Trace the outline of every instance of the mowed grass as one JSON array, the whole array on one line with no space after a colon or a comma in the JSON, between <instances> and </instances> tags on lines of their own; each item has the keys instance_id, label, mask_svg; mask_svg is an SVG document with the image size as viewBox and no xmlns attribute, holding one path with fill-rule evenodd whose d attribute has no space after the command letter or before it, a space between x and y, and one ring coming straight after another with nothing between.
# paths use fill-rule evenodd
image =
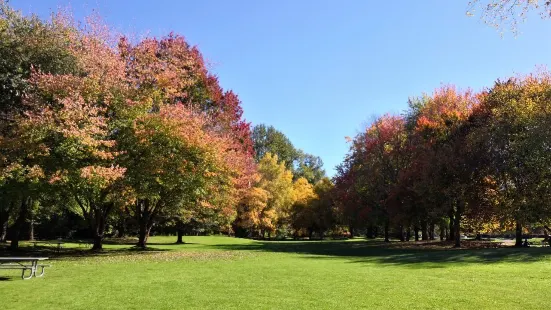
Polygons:
<instances>
[{"instance_id":1,"label":"mowed grass","mask_svg":"<svg viewBox=\"0 0 551 310\"><path fill-rule=\"evenodd\" d=\"M17 271L0 270L0 309L359 309L543 309L549 306L551 285L551 248L514 249L510 248L458 250L448 249L430 249L420 246L401 248L398 242L386 247L379 242L356 239L347 241L300 241L266 242L216 236L212 237L185 237L186 244L174 245L174 237L151 237L149 252L129 250L130 245L121 244L107 245L105 253L82 255L89 251L76 244L67 244L65 250L49 262L54 266L48 269L44 278L21 280Z\"/></svg>"}]
</instances>

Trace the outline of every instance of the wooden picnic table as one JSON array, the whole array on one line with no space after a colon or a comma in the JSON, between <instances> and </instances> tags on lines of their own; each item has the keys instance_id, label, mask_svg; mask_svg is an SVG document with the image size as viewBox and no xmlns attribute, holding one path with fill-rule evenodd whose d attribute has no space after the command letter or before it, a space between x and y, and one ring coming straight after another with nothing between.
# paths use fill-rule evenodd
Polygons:
<instances>
[{"instance_id":1,"label":"wooden picnic table","mask_svg":"<svg viewBox=\"0 0 551 310\"><path fill-rule=\"evenodd\" d=\"M50 267L49 265L39 264L40 261L44 261L49 259L46 257L0 257L0 269L22 269L22 279L30 279L34 276L35 277L40 277L44 276L45 271L45 267ZM38 275L36 275L37 268L41 268L41 273ZM25 270L30 270L29 276L25 276Z\"/></svg>"}]
</instances>

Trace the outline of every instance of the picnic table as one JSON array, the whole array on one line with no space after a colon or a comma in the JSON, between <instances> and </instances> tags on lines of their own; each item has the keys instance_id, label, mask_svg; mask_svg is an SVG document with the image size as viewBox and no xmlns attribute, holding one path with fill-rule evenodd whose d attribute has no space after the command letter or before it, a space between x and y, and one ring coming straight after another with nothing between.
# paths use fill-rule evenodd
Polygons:
<instances>
[{"instance_id":1,"label":"picnic table","mask_svg":"<svg viewBox=\"0 0 551 310\"><path fill-rule=\"evenodd\" d=\"M39 264L39 262L44 261L48 259L47 257L0 257L0 269L22 269L22 279L30 279L34 276L35 277L40 277L44 276L46 266L47 268L51 265ZM41 271L39 275L35 274L38 268L41 268ZM30 274L26 277L25 274L26 270L30 270Z\"/></svg>"}]
</instances>

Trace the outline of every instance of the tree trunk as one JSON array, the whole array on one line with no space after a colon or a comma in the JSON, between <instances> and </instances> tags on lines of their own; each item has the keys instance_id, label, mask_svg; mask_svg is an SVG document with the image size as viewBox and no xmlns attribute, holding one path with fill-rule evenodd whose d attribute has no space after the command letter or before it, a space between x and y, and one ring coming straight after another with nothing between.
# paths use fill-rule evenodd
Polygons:
<instances>
[{"instance_id":1,"label":"tree trunk","mask_svg":"<svg viewBox=\"0 0 551 310\"><path fill-rule=\"evenodd\" d=\"M515 247L522 247L522 226L520 222L518 220L516 223L516 238Z\"/></svg>"},{"instance_id":2,"label":"tree trunk","mask_svg":"<svg viewBox=\"0 0 551 310\"><path fill-rule=\"evenodd\" d=\"M410 241L411 237L411 228L409 225L406 232L406 241Z\"/></svg>"},{"instance_id":3,"label":"tree trunk","mask_svg":"<svg viewBox=\"0 0 551 310\"><path fill-rule=\"evenodd\" d=\"M388 219L385 223L384 228L384 242L390 242L389 237L389 222Z\"/></svg>"},{"instance_id":4,"label":"tree trunk","mask_svg":"<svg viewBox=\"0 0 551 310\"><path fill-rule=\"evenodd\" d=\"M429 226L429 240L435 240L435 224L433 223L432 222Z\"/></svg>"},{"instance_id":5,"label":"tree trunk","mask_svg":"<svg viewBox=\"0 0 551 310\"><path fill-rule=\"evenodd\" d=\"M373 225L369 225L367 229L367 238L372 239L376 238L375 234L375 230Z\"/></svg>"},{"instance_id":6,"label":"tree trunk","mask_svg":"<svg viewBox=\"0 0 551 310\"><path fill-rule=\"evenodd\" d=\"M452 209L449 214L449 230L448 241L452 241L455 240L455 232L454 221L455 223L454 214L454 210Z\"/></svg>"},{"instance_id":7,"label":"tree trunk","mask_svg":"<svg viewBox=\"0 0 551 310\"><path fill-rule=\"evenodd\" d=\"M147 241L152 227L155 214L152 210L156 209L150 205L150 201L147 199L141 199L136 202L136 212L139 228L138 236L139 240L138 241L137 246L141 248L146 248Z\"/></svg>"},{"instance_id":8,"label":"tree trunk","mask_svg":"<svg viewBox=\"0 0 551 310\"><path fill-rule=\"evenodd\" d=\"M146 248L148 236L149 236L149 230L146 224L144 223L140 223L139 228L139 232L138 236L139 240L138 241L137 246L141 248Z\"/></svg>"},{"instance_id":9,"label":"tree trunk","mask_svg":"<svg viewBox=\"0 0 551 310\"><path fill-rule=\"evenodd\" d=\"M95 205L92 205L93 209L93 215L94 217L92 222L91 220L92 226L94 243L93 244L92 250L98 251L103 249L103 239L105 236L105 230L106 226L107 216L110 212L112 205L108 204L99 206Z\"/></svg>"},{"instance_id":10,"label":"tree trunk","mask_svg":"<svg viewBox=\"0 0 551 310\"><path fill-rule=\"evenodd\" d=\"M126 214L121 214L119 220L117 224L117 237L119 238L123 238L126 236L127 224Z\"/></svg>"},{"instance_id":11,"label":"tree trunk","mask_svg":"<svg viewBox=\"0 0 551 310\"><path fill-rule=\"evenodd\" d=\"M419 228L416 226L414 227L415 241L419 241Z\"/></svg>"},{"instance_id":12,"label":"tree trunk","mask_svg":"<svg viewBox=\"0 0 551 310\"><path fill-rule=\"evenodd\" d=\"M0 243L5 243L6 241L8 225L9 219L7 215L7 214L5 215L0 220Z\"/></svg>"},{"instance_id":13,"label":"tree trunk","mask_svg":"<svg viewBox=\"0 0 551 310\"><path fill-rule=\"evenodd\" d=\"M445 225L441 224L439 225L440 231L440 241L444 241L446 237L446 230Z\"/></svg>"},{"instance_id":14,"label":"tree trunk","mask_svg":"<svg viewBox=\"0 0 551 310\"><path fill-rule=\"evenodd\" d=\"M455 243L454 247L461 247L461 240L460 227L460 223L462 212L462 206L459 202L456 209L456 213L454 217L454 226L455 232L454 230Z\"/></svg>"},{"instance_id":15,"label":"tree trunk","mask_svg":"<svg viewBox=\"0 0 551 310\"><path fill-rule=\"evenodd\" d=\"M399 228L399 240L402 242L406 241L405 240L405 235L403 225L400 225Z\"/></svg>"},{"instance_id":16,"label":"tree trunk","mask_svg":"<svg viewBox=\"0 0 551 310\"><path fill-rule=\"evenodd\" d=\"M350 238L353 238L354 236L354 227L351 225L349 225L349 228Z\"/></svg>"},{"instance_id":17,"label":"tree trunk","mask_svg":"<svg viewBox=\"0 0 551 310\"><path fill-rule=\"evenodd\" d=\"M6 242L7 234L9 219L11 212L13 208L14 202L10 201L6 210L4 207L0 207L0 243L4 243Z\"/></svg>"},{"instance_id":18,"label":"tree trunk","mask_svg":"<svg viewBox=\"0 0 551 310\"><path fill-rule=\"evenodd\" d=\"M424 241L427 241L428 239L427 228L427 224L424 220L421 224L421 232L422 238L420 238Z\"/></svg>"},{"instance_id":19,"label":"tree trunk","mask_svg":"<svg viewBox=\"0 0 551 310\"><path fill-rule=\"evenodd\" d=\"M31 202L31 197L26 197L22 199L18 217L15 222L13 226L12 236L10 246L10 250L17 250L19 247L19 241L21 237L21 233L24 225L29 215L30 208Z\"/></svg>"},{"instance_id":20,"label":"tree trunk","mask_svg":"<svg viewBox=\"0 0 551 310\"><path fill-rule=\"evenodd\" d=\"M32 214L31 216L29 228L29 241L33 241L35 240L34 235L34 221L32 217Z\"/></svg>"},{"instance_id":21,"label":"tree trunk","mask_svg":"<svg viewBox=\"0 0 551 310\"><path fill-rule=\"evenodd\" d=\"M179 244L185 243L183 241L183 232L184 232L182 228L178 228L177 231L177 239L176 243Z\"/></svg>"}]
</instances>

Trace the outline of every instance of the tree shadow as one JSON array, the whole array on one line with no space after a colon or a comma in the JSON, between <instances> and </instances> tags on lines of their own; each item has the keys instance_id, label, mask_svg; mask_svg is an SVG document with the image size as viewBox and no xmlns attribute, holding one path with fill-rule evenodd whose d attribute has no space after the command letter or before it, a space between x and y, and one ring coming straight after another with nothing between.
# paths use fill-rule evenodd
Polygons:
<instances>
[{"instance_id":1,"label":"tree shadow","mask_svg":"<svg viewBox=\"0 0 551 310\"><path fill-rule=\"evenodd\" d=\"M515 248L490 246L486 248L464 248L454 249L447 243L416 243L412 242L406 243L395 242L389 243L362 240L344 241L329 240L327 241L300 241L290 242L258 241L248 244L228 244L211 246L220 249L231 250L292 253L305 255L310 259L325 259L346 258L355 263L367 263L374 262L392 265L408 265L412 267L431 268L442 268L449 264L493 263L506 262L535 262L551 257L551 248Z\"/></svg>"},{"instance_id":2,"label":"tree shadow","mask_svg":"<svg viewBox=\"0 0 551 310\"><path fill-rule=\"evenodd\" d=\"M148 243L149 246L178 246L193 245L197 245L198 243L187 242L179 243L173 242L171 243Z\"/></svg>"},{"instance_id":3,"label":"tree shadow","mask_svg":"<svg viewBox=\"0 0 551 310\"><path fill-rule=\"evenodd\" d=\"M96 251L98 250L92 250L88 248L63 248L59 249L49 246L28 246L26 247L20 247L17 251L13 251L6 248L4 249L0 249L0 257L20 256L27 257L47 257L51 260L67 260L80 259L94 257L111 257L135 255L139 255L159 253L171 251L172 250L156 248L153 247L141 248L134 246L126 248L112 248Z\"/></svg>"}]
</instances>

